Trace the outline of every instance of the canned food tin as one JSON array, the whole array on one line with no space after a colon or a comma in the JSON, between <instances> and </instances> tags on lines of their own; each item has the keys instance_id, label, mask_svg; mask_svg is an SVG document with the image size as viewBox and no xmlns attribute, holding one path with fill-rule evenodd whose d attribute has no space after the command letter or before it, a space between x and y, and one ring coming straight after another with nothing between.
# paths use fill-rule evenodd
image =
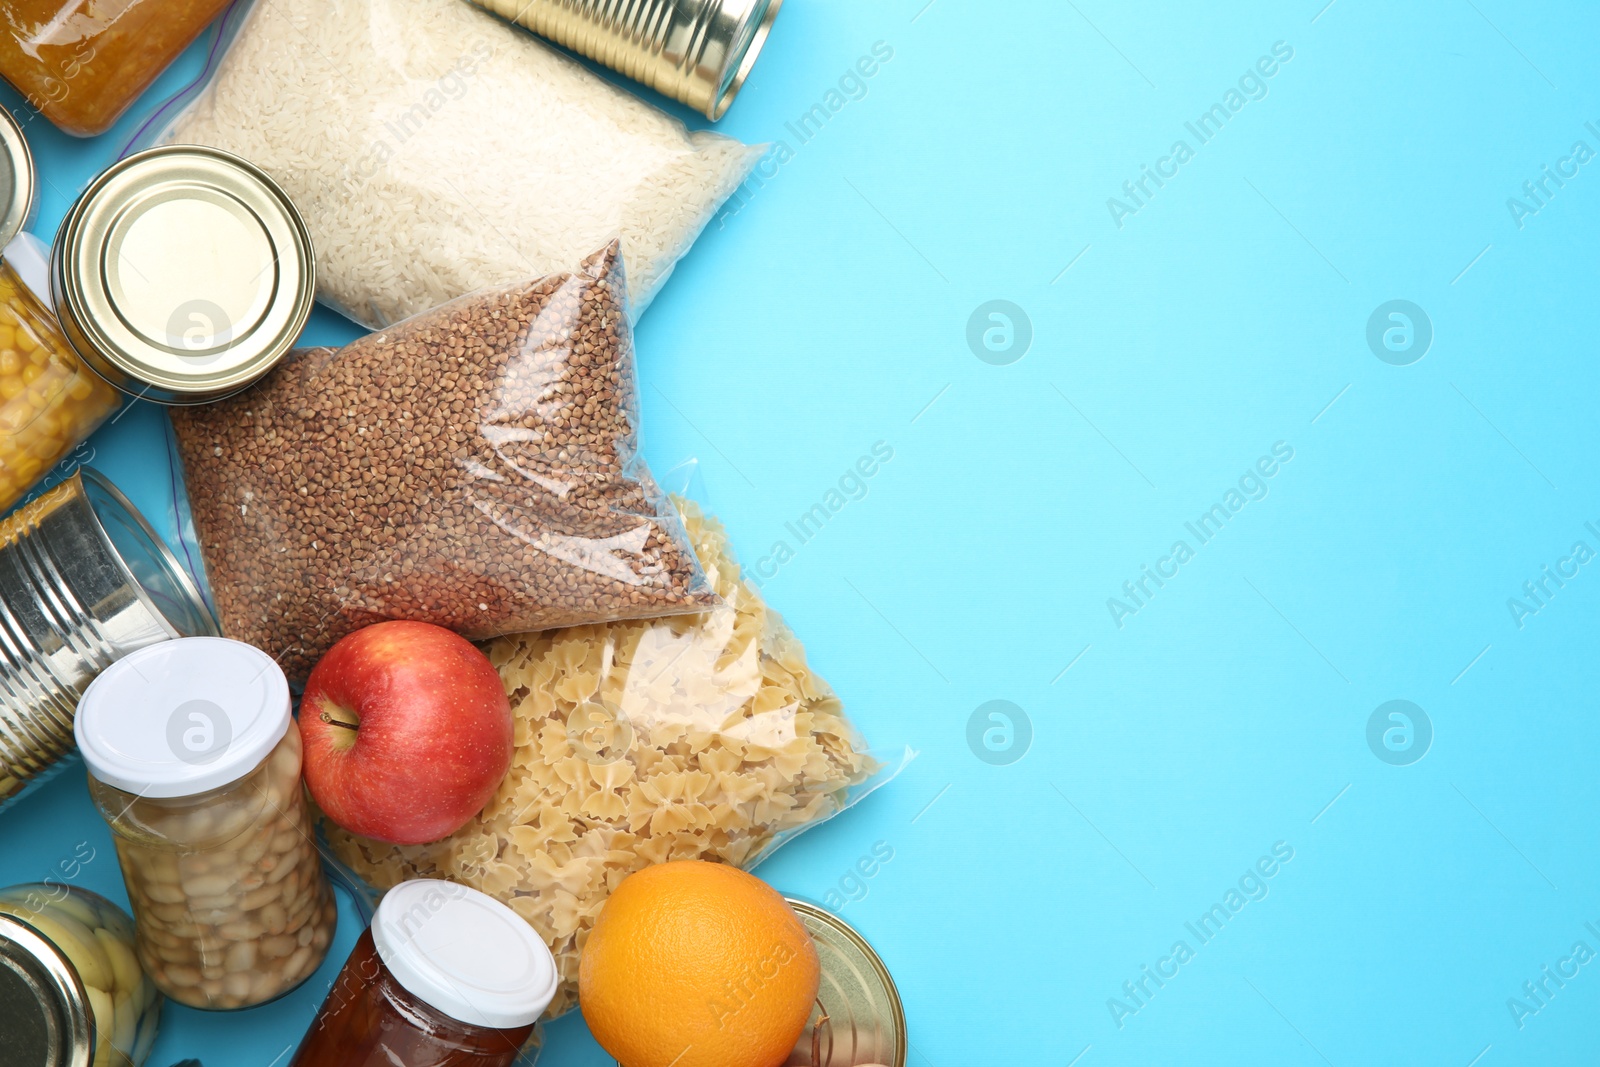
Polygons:
<instances>
[{"instance_id":1,"label":"canned food tin","mask_svg":"<svg viewBox=\"0 0 1600 1067\"><path fill-rule=\"evenodd\" d=\"M767 39L783 0L646 0L626 4L593 0L472 0L491 11L687 105L714 121L723 117L749 75Z\"/></svg>"},{"instance_id":2,"label":"canned food tin","mask_svg":"<svg viewBox=\"0 0 1600 1067\"><path fill-rule=\"evenodd\" d=\"M895 983L880 957L860 934L833 914L806 902L790 899L789 903L813 938L821 963L821 981L816 1008L784 1067L905 1067L908 1045L905 1014Z\"/></svg>"},{"instance_id":3,"label":"canned food tin","mask_svg":"<svg viewBox=\"0 0 1600 1067\"><path fill-rule=\"evenodd\" d=\"M90 682L111 663L138 649L173 638L217 634L216 625L198 590L151 528L119 491L96 472L85 469L0 524L0 803L15 794L72 750L74 717L78 701Z\"/></svg>"},{"instance_id":4,"label":"canned food tin","mask_svg":"<svg viewBox=\"0 0 1600 1067\"><path fill-rule=\"evenodd\" d=\"M90 185L63 220L52 256L52 288L63 331L84 362L114 386L131 395L171 405L205 404L233 395L259 380L290 350L309 317L315 294L315 265L310 236L299 213L282 189L257 167L226 152L206 147L170 146L139 153L111 167Z\"/></svg>"}]
</instances>

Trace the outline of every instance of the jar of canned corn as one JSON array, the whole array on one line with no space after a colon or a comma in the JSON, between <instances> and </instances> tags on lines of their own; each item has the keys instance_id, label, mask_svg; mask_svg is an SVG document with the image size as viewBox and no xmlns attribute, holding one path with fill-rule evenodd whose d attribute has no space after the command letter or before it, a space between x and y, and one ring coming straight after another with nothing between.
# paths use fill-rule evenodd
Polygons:
<instances>
[{"instance_id":1,"label":"jar of canned corn","mask_svg":"<svg viewBox=\"0 0 1600 1067\"><path fill-rule=\"evenodd\" d=\"M0 260L0 511L10 507L37 481L87 437L117 408L120 394L81 363L69 347L54 318L8 263Z\"/></svg>"},{"instance_id":2,"label":"jar of canned corn","mask_svg":"<svg viewBox=\"0 0 1600 1067\"><path fill-rule=\"evenodd\" d=\"M119 406L120 394L85 365L70 346L50 308L47 259L42 244L23 231L32 215L36 189L31 152L13 116L0 108L0 190L9 189L9 200L0 194L0 366L0 512L8 508L91 433Z\"/></svg>"}]
</instances>

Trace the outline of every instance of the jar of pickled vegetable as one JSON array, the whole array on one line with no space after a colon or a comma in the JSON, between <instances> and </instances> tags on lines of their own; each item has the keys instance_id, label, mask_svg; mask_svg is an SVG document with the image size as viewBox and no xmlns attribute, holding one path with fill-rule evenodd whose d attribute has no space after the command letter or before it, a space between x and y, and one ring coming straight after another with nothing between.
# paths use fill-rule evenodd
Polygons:
<instances>
[{"instance_id":1,"label":"jar of pickled vegetable","mask_svg":"<svg viewBox=\"0 0 1600 1067\"><path fill-rule=\"evenodd\" d=\"M476 890L448 882L424 879L405 882L391 889L379 904L370 929L362 934L289 1067L507 1067L514 1063L556 990L558 979L552 953L530 925L506 905Z\"/></svg>"},{"instance_id":2,"label":"jar of pickled vegetable","mask_svg":"<svg viewBox=\"0 0 1600 1067\"><path fill-rule=\"evenodd\" d=\"M135 957L133 921L114 904L91 892L56 881L0 889L0 1055L4 1063L51 1067L81 1064L90 1067L140 1067L155 1041L163 1000ZM80 866L95 858L87 842L80 844L71 863Z\"/></svg>"},{"instance_id":3,"label":"jar of pickled vegetable","mask_svg":"<svg viewBox=\"0 0 1600 1067\"><path fill-rule=\"evenodd\" d=\"M289 992L310 977L326 954L337 921L334 901L321 866L302 786L302 748L298 727L292 722L288 683L274 659L248 645L219 638L188 638L151 646L119 660L95 679L79 702L74 732L89 773L90 794L111 828L136 921L138 957L159 989L189 1007L228 1010L259 1005Z\"/></svg>"},{"instance_id":4,"label":"jar of pickled vegetable","mask_svg":"<svg viewBox=\"0 0 1600 1067\"><path fill-rule=\"evenodd\" d=\"M231 1L227 0L0 0L0 12L7 26L0 30L0 74L52 123L69 134L86 137L104 133L141 94Z\"/></svg>"},{"instance_id":5,"label":"jar of pickled vegetable","mask_svg":"<svg viewBox=\"0 0 1600 1067\"><path fill-rule=\"evenodd\" d=\"M31 153L19 127L8 113L0 109L0 272L0 513L18 501L28 489L90 434L118 407L120 395L82 362L69 345L49 305L48 257L41 242L23 231L32 215L35 197L35 178Z\"/></svg>"}]
</instances>

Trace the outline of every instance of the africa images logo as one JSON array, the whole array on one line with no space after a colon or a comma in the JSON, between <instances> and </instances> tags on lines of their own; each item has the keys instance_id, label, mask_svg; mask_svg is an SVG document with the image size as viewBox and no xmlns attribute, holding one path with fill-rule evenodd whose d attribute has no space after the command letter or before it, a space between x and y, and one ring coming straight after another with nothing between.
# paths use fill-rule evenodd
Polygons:
<instances>
[{"instance_id":1,"label":"africa images logo","mask_svg":"<svg viewBox=\"0 0 1600 1067\"><path fill-rule=\"evenodd\" d=\"M1379 359L1393 366L1408 366L1421 360L1431 348L1434 336L1433 326L1430 318L1420 306L1408 300L1391 300L1377 307L1368 320L1366 335L1369 348Z\"/></svg>"},{"instance_id":2,"label":"africa images logo","mask_svg":"<svg viewBox=\"0 0 1600 1067\"><path fill-rule=\"evenodd\" d=\"M1289 842L1281 840L1273 844L1269 854L1263 854L1208 908L1195 919L1184 923L1185 936L1175 940L1167 954L1156 959L1153 964L1141 964L1138 976L1123 983L1120 994L1108 998L1106 1004L1111 1020L1119 1030L1124 1029L1127 1020L1149 1007L1158 993L1179 976L1183 968L1197 958L1200 949L1210 944L1241 914L1250 903L1264 901L1271 893L1271 883L1294 858L1297 852Z\"/></svg>"},{"instance_id":3,"label":"africa images logo","mask_svg":"<svg viewBox=\"0 0 1600 1067\"><path fill-rule=\"evenodd\" d=\"M1125 227L1127 219L1136 215L1151 203L1157 193L1180 175L1181 169L1195 158L1198 150L1222 133L1229 122L1243 111L1248 103L1266 99L1270 92L1269 83L1295 55L1295 49L1284 40L1273 43L1270 55L1263 55L1215 102L1183 127L1190 138L1175 139L1167 154L1148 164L1141 164L1139 177L1123 182L1121 195L1108 198L1106 206L1112 221L1119 231Z\"/></svg>"},{"instance_id":4,"label":"africa images logo","mask_svg":"<svg viewBox=\"0 0 1600 1067\"><path fill-rule=\"evenodd\" d=\"M1021 360L1031 348L1034 335L1031 319L1019 305L1007 300L992 300L978 307L969 318L966 335L969 347L976 357L992 366L1008 366Z\"/></svg>"},{"instance_id":5,"label":"africa images logo","mask_svg":"<svg viewBox=\"0 0 1600 1067\"><path fill-rule=\"evenodd\" d=\"M992 700L979 706L969 717L966 733L969 748L978 759L992 766L1008 766L1021 760L1028 753L1033 737L1031 719L1021 707L1008 700Z\"/></svg>"},{"instance_id":6,"label":"africa images logo","mask_svg":"<svg viewBox=\"0 0 1600 1067\"><path fill-rule=\"evenodd\" d=\"M1429 751L1434 735L1431 720L1425 711L1413 702L1405 700L1391 700L1379 706L1369 717L1366 732L1368 747L1378 759L1393 766L1408 766L1419 762Z\"/></svg>"},{"instance_id":7,"label":"africa images logo","mask_svg":"<svg viewBox=\"0 0 1600 1067\"><path fill-rule=\"evenodd\" d=\"M169 716L166 733L169 750L182 762L203 766L214 761L226 752L232 741L232 729L231 720L224 709L209 700L193 699L178 705Z\"/></svg>"}]
</instances>

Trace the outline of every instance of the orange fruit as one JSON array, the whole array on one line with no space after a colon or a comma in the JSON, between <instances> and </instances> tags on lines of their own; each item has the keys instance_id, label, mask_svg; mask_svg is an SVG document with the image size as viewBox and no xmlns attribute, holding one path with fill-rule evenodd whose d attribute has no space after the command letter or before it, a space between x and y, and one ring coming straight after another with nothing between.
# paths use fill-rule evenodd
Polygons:
<instances>
[{"instance_id":1,"label":"orange fruit","mask_svg":"<svg viewBox=\"0 0 1600 1067\"><path fill-rule=\"evenodd\" d=\"M702 861L677 861L650 867L630 875L611 893L585 943L579 969L579 1003L594 1038L624 1067L778 1067L787 1060L812 1011L820 983L820 964L814 944L797 916L776 891L754 876L728 866Z\"/></svg>"}]
</instances>

